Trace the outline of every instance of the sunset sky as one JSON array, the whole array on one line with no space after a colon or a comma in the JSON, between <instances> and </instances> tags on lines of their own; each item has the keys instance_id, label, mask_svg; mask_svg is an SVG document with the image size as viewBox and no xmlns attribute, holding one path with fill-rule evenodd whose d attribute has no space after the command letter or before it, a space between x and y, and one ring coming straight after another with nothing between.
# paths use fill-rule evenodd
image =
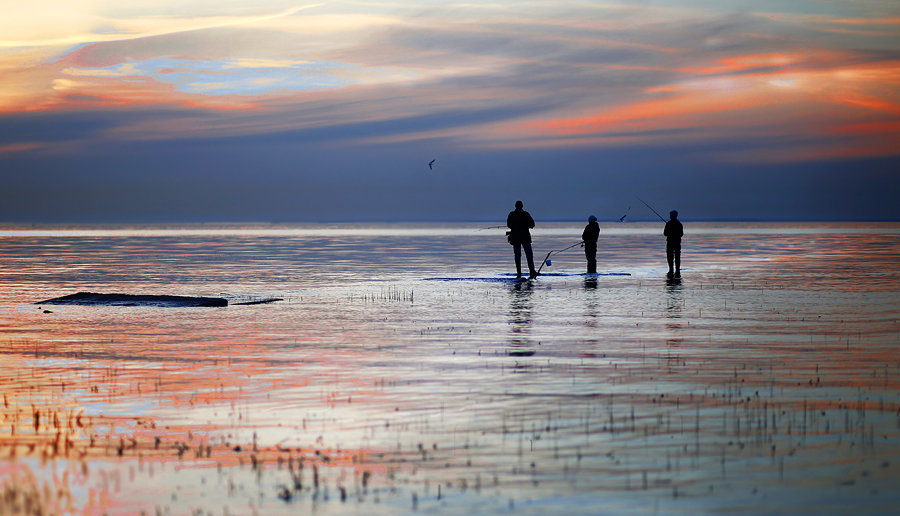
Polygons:
<instances>
[{"instance_id":1,"label":"sunset sky","mask_svg":"<svg viewBox=\"0 0 900 516\"><path fill-rule=\"evenodd\" d=\"M683 0L584 2L329 1L305 4L273 0L34 0L4 3L0 27L0 222L67 222L501 220L517 198L539 220L581 220L592 214L612 222L632 206L632 219L655 219L635 198L641 197L663 211L678 208L684 220L900 220L900 4L895 0L757 0Z\"/></svg>"}]
</instances>

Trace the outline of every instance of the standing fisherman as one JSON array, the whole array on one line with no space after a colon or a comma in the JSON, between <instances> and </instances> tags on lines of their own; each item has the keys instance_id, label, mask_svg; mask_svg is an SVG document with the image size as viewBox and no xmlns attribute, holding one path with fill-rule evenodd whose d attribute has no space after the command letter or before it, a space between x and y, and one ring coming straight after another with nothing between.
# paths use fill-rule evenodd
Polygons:
<instances>
[{"instance_id":1,"label":"standing fisherman","mask_svg":"<svg viewBox=\"0 0 900 516\"><path fill-rule=\"evenodd\" d=\"M683 224L677 219L678 213L675 209L670 212L670 220L666 222L663 234L666 238L666 250L668 266L668 276L680 277L680 265L681 239L683 235ZM674 263L674 272L673 269L673 261Z\"/></svg>"},{"instance_id":2,"label":"standing fisherman","mask_svg":"<svg viewBox=\"0 0 900 516\"><path fill-rule=\"evenodd\" d=\"M507 227L511 230L507 232L509 242L514 248L514 254L517 273L517 277L522 277L521 264L521 257L522 247L524 249L529 269L529 278L534 279L538 274L534 267L533 256L531 241L530 229L535 227L535 222L529 213L523 209L523 201L517 200L515 204L515 210L510 212L507 219Z\"/></svg>"},{"instance_id":3,"label":"standing fisherman","mask_svg":"<svg viewBox=\"0 0 900 516\"><path fill-rule=\"evenodd\" d=\"M582 235L583 245L587 263L587 274L595 274L597 271L597 264L596 259L597 243L600 230L596 217L592 215L588 217L588 223L585 228Z\"/></svg>"}]
</instances>

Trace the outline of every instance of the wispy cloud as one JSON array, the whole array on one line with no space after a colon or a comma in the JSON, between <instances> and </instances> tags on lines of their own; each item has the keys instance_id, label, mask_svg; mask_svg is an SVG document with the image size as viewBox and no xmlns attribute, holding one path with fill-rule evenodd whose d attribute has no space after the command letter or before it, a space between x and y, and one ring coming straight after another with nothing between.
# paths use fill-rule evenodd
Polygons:
<instances>
[{"instance_id":1,"label":"wispy cloud","mask_svg":"<svg viewBox=\"0 0 900 516\"><path fill-rule=\"evenodd\" d=\"M103 137L120 139L211 138L321 130L323 137L335 141L381 143L441 138L461 146L505 148L519 146L638 145L664 142L735 142L765 132L804 140L804 149L833 147L835 137L862 139L881 134L880 144L855 145L876 155L889 153L894 140L900 48L896 37L823 34L824 29L889 29L898 24L898 16L873 17L862 11L855 17L849 4L839 12L748 12L683 7L676 1L659 5L537 4L328 3L291 6L273 1L254 9L228 1L217 11L171 7L174 14L159 16L160 9L138 3L126 10L100 1L97 9L64 8L72 27L65 30L55 15L34 23L35 11L19 10L30 22L0 38L0 67L7 79L0 88L0 114L39 110L76 112L113 111L118 126ZM134 110L156 107L192 111L194 116L170 119L136 116ZM446 118L453 110L467 116ZM378 127L379 135L361 128ZM865 129L836 131L836 127Z\"/></svg>"},{"instance_id":2,"label":"wispy cloud","mask_svg":"<svg viewBox=\"0 0 900 516\"><path fill-rule=\"evenodd\" d=\"M28 142L24 142L7 145L0 145L0 154L34 150L42 147L42 145L38 143Z\"/></svg>"},{"instance_id":3,"label":"wispy cloud","mask_svg":"<svg viewBox=\"0 0 900 516\"><path fill-rule=\"evenodd\" d=\"M142 38L190 31L258 24L293 15L303 10L313 8L322 4L312 4L291 7L275 13L222 16L213 15L201 16L162 16L150 14L164 10L166 2L160 2L152 6L147 6L148 14L124 18L115 18L102 15L104 2L96 2L94 6L101 12L90 11L90 5L85 6L81 3L60 1L36 3L21 2L4 8L6 22L0 24L0 49L5 48L55 47Z\"/></svg>"}]
</instances>

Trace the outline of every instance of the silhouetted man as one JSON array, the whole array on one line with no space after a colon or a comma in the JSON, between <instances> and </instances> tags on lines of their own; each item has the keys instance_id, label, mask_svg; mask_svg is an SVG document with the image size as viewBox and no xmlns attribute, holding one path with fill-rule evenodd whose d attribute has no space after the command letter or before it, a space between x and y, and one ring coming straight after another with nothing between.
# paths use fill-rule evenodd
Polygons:
<instances>
[{"instance_id":1,"label":"silhouetted man","mask_svg":"<svg viewBox=\"0 0 900 516\"><path fill-rule=\"evenodd\" d=\"M531 241L530 229L535 227L535 222L529 213L523 209L523 204L520 200L515 202L515 210L509 213L507 220L507 226L510 230L508 233L508 242L513 245L515 261L517 272L517 277L522 277L521 264L521 253L523 247L527 259L529 270L529 278L535 278L538 274L534 267L533 256Z\"/></svg>"},{"instance_id":2,"label":"silhouetted man","mask_svg":"<svg viewBox=\"0 0 900 516\"><path fill-rule=\"evenodd\" d=\"M675 209L670 212L670 219L666 224L663 233L667 240L666 249L668 268L668 275L673 276L680 277L680 263L681 241L683 234L683 227L681 222L677 219L678 213ZM673 269L673 262L674 264L674 272Z\"/></svg>"},{"instance_id":3,"label":"silhouetted man","mask_svg":"<svg viewBox=\"0 0 900 516\"><path fill-rule=\"evenodd\" d=\"M587 263L587 274L595 274L597 271L596 266L597 264L596 259L597 243L600 229L596 217L592 215L588 219L588 223L585 228L582 235L583 245Z\"/></svg>"}]
</instances>

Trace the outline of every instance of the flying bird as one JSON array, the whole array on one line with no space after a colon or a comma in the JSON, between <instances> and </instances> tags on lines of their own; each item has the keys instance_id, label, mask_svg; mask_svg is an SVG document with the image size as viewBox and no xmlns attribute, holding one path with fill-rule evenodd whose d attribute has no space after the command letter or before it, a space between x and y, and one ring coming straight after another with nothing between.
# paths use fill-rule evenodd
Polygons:
<instances>
[{"instance_id":1,"label":"flying bird","mask_svg":"<svg viewBox=\"0 0 900 516\"><path fill-rule=\"evenodd\" d=\"M433 164L435 163L436 159L432 159L428 164L430 170L433 170Z\"/></svg>"}]
</instances>

